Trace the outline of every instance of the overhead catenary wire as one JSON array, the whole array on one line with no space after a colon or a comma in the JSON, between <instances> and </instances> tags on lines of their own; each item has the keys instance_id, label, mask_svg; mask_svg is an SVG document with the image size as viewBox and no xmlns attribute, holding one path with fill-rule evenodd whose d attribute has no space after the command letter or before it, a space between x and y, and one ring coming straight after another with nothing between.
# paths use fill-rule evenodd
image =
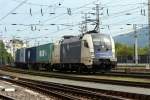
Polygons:
<instances>
[{"instance_id":1,"label":"overhead catenary wire","mask_svg":"<svg viewBox=\"0 0 150 100\"><path fill-rule=\"evenodd\" d=\"M125 13L130 11L130 12L132 14L140 11L136 11L133 10L137 10L139 9L136 9L140 7L136 7L134 8L133 8L125 10L119 12L111 13L110 18L115 17L116 19L116 17L120 17L120 14L125 14ZM42 23L38 24L40 23L34 23L36 24L33 23L32 25L36 25L43 26L52 25L50 23L48 24L40 24ZM17 25L28 26L32 24L23 24L19 23L21 24L14 24ZM0 24L1 25L13 25L11 24ZM107 16L102 16L102 18L105 17L103 18L107 18ZM79 13L75 13L73 14L77 14L77 17ZM135 11L134 12L131 12L131 11ZM68 13L63 13L66 14ZM89 7L88 9L90 9ZM62 22L61 24L63 24ZM32 13L31 12L31 14L32 14ZM115 15L116 16L114 16L114 15ZM74 17L75 17L75 16L74 15ZM57 24L56 23L56 25L57 25Z\"/></svg>"},{"instance_id":2,"label":"overhead catenary wire","mask_svg":"<svg viewBox=\"0 0 150 100\"><path fill-rule=\"evenodd\" d=\"M95 3L96 1L96 0L89 3L79 7L75 8L75 10L78 10L85 7L86 6L92 4L90 3ZM57 16L54 16L54 18L59 17L61 17L61 14ZM46 22L51 19L47 19L49 20L45 20L44 22ZM63 13L63 15L65 14L67 13ZM40 23L42 23L41 20ZM52 17L51 20L53 19Z\"/></svg>"},{"instance_id":3,"label":"overhead catenary wire","mask_svg":"<svg viewBox=\"0 0 150 100\"><path fill-rule=\"evenodd\" d=\"M53 18L50 19L50 21L53 21L54 20ZM58 17L58 21L60 19L60 17L62 17L62 16ZM110 19L112 16L110 16ZM68 27L65 27L69 29ZM61 31L61 28L60 28L60 31ZM59 32L59 31L56 31L56 32ZM83 7L84 9L85 7ZM117 13L116 15L118 15ZM66 12L65 15L66 15ZM44 14L45 15L45 14ZM55 17L55 16L54 16ZM118 16L117 16L118 17ZM63 17L64 18L64 17ZM42 21L41 21L42 22ZM49 22L48 23L49 23ZM46 25L46 24L45 24ZM57 24L56 24L57 25Z\"/></svg>"},{"instance_id":4,"label":"overhead catenary wire","mask_svg":"<svg viewBox=\"0 0 150 100\"><path fill-rule=\"evenodd\" d=\"M9 24L12 25L16 25L14 26L19 25L26 26L30 26L34 25L35 26L46 26L44 25L48 26L53 24L27 24L29 25L24 24ZM137 20L136 18L137 17L133 18L121 21L116 23L108 24L109 25L114 25L112 26L117 25L122 25L124 24L119 24L117 23L122 23L127 21L131 21L129 20L133 21L134 20L132 19ZM71 25L67 24L69 25L65 24L54 24L55 25L62 25L69 26L73 26L75 25ZM5 23L4 25L6 25Z\"/></svg>"},{"instance_id":5,"label":"overhead catenary wire","mask_svg":"<svg viewBox=\"0 0 150 100\"><path fill-rule=\"evenodd\" d=\"M23 1L13 9L7 13L7 14L0 18L0 22L1 21L7 17L9 15L21 6L26 2L29 0L25 0Z\"/></svg>"},{"instance_id":6,"label":"overhead catenary wire","mask_svg":"<svg viewBox=\"0 0 150 100\"><path fill-rule=\"evenodd\" d=\"M53 24L23 24L19 23L21 24L0 24L1 25L13 25L26 26L36 25L39 26L46 26L51 25ZM69 26L68 25L64 23L64 25L63 23L59 24L54 23L56 24L53 25L63 25ZM126 10L124 11L118 12L117 14L118 14L124 13L128 11ZM127 9L130 11L135 10L139 7L132 9ZM117 15L115 14L117 13L112 13L113 15ZM120 16L117 16L119 15L113 17L116 17L115 18ZM103 17L106 18L106 16ZM112 18L113 16L110 17ZM133 11L132 13L134 13ZM136 12L137 12L137 11L136 10Z\"/></svg>"},{"instance_id":7,"label":"overhead catenary wire","mask_svg":"<svg viewBox=\"0 0 150 100\"><path fill-rule=\"evenodd\" d=\"M107 6L104 6L104 8L108 8L107 9L111 7L114 7L112 8L121 6L125 7L131 5L131 6L135 6L141 4L145 5L143 4L145 3L136 3L134 4L130 4L118 5L120 4L112 6L111 5ZM11 14L28 14L28 13L14 12ZM75 8L70 8L68 9L68 7L60 7L58 8L63 8L68 10L72 9L77 9ZM45 12L44 11L43 9L43 13L48 14L50 14ZM35 12L37 13L32 13L35 14L39 14L39 12ZM48 7L50 7L49 5ZM140 6L139 7L140 9ZM143 5L143 7L144 7L144 6ZM91 8L91 7L90 6L90 8ZM31 8L30 7L30 9L31 9ZM141 7L141 9L142 9L142 8ZM144 10L144 9L143 8L143 10ZM63 13L62 12L62 14L63 14ZM65 14L65 13L64 12L64 14ZM61 17L61 16L60 15L60 17Z\"/></svg>"},{"instance_id":8,"label":"overhead catenary wire","mask_svg":"<svg viewBox=\"0 0 150 100\"><path fill-rule=\"evenodd\" d=\"M47 19L41 22L42 23L48 22L50 19L50 21L55 19L59 17L64 17L62 16L66 15L66 13L62 13L57 16L55 16L52 18ZM93 1L89 3L79 7L75 8L72 12L80 9L86 6L91 5L91 3L96 3L94 2L97 0Z\"/></svg>"},{"instance_id":9,"label":"overhead catenary wire","mask_svg":"<svg viewBox=\"0 0 150 100\"><path fill-rule=\"evenodd\" d=\"M44 24L44 22L48 22L50 20L51 21L57 18L58 17L64 17L62 16L66 14L64 13L61 14L57 16L55 16L52 18L42 21ZM122 13L124 12L119 12ZM128 9L128 11L129 11L129 10Z\"/></svg>"},{"instance_id":10,"label":"overhead catenary wire","mask_svg":"<svg viewBox=\"0 0 150 100\"><path fill-rule=\"evenodd\" d=\"M52 32L51 33L51 34L56 33L61 31L66 30L70 28L75 27L81 24L75 24L77 25L70 26L56 31ZM39 36L42 37L44 35L44 36L48 34L45 34ZM133 19L137 18L135 17L136 18L131 18ZM131 19L126 19L129 20ZM125 23L124 25L126 25ZM126 20L125 19L125 21L126 21Z\"/></svg>"},{"instance_id":11,"label":"overhead catenary wire","mask_svg":"<svg viewBox=\"0 0 150 100\"><path fill-rule=\"evenodd\" d=\"M43 24L44 23L49 21L50 19L50 21L56 19L57 17L61 17L65 15L67 13L64 13L60 14L57 16L53 16L55 17L39 22ZM98 0L94 0L96 1L93 1L89 3L83 5L74 9L73 11L76 11L89 5L91 5L91 3L94 3Z\"/></svg>"},{"instance_id":12,"label":"overhead catenary wire","mask_svg":"<svg viewBox=\"0 0 150 100\"><path fill-rule=\"evenodd\" d=\"M75 26L76 25L69 27L68 27L58 30L60 31L49 32L52 33L56 33L61 31L66 30L70 28ZM42 36L43 35L39 36L42 37ZM47 34L42 34L45 35ZM135 18L134 17L134 19L135 19Z\"/></svg>"},{"instance_id":13,"label":"overhead catenary wire","mask_svg":"<svg viewBox=\"0 0 150 100\"><path fill-rule=\"evenodd\" d=\"M53 19L53 18L52 17L52 19ZM47 21L47 20L46 19L46 21Z\"/></svg>"},{"instance_id":14,"label":"overhead catenary wire","mask_svg":"<svg viewBox=\"0 0 150 100\"><path fill-rule=\"evenodd\" d=\"M108 16L103 16L102 19L105 20L112 19L110 20L114 19L117 19L119 16L120 18L124 15L125 16L129 16L138 14L139 16L143 16L141 15L137 13L140 11L134 11L134 9L132 13L130 10L131 15L125 15L125 12L121 13L118 13L118 15L113 14L112 16L111 14ZM144 16L145 18L147 15ZM137 18L139 17L134 17ZM135 10L136 10L136 9L135 8ZM121 15L122 15L122 16L121 17ZM124 20L123 19L123 21L124 21Z\"/></svg>"},{"instance_id":15,"label":"overhead catenary wire","mask_svg":"<svg viewBox=\"0 0 150 100\"><path fill-rule=\"evenodd\" d=\"M33 6L44 6L49 7L53 5L41 4L29 2L26 2L25 4ZM18 0L13 0L11 1L19 2L20 3L22 1ZM50 2L52 2L52 3L56 0L54 0Z\"/></svg>"},{"instance_id":16,"label":"overhead catenary wire","mask_svg":"<svg viewBox=\"0 0 150 100\"><path fill-rule=\"evenodd\" d=\"M106 6L108 5L104 6L109 8L110 7L118 7L122 6L120 7L130 6L143 5L147 6L144 4L146 3L130 3L128 4L122 4L110 5Z\"/></svg>"}]
</instances>

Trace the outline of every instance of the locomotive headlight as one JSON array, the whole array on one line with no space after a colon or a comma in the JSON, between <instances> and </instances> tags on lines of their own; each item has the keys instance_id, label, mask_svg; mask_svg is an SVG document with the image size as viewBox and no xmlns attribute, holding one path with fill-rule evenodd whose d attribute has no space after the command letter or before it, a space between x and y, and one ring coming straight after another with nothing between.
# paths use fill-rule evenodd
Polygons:
<instances>
[{"instance_id":1,"label":"locomotive headlight","mask_svg":"<svg viewBox=\"0 0 150 100\"><path fill-rule=\"evenodd\" d=\"M117 61L117 59L115 58L111 58L110 61Z\"/></svg>"},{"instance_id":2,"label":"locomotive headlight","mask_svg":"<svg viewBox=\"0 0 150 100\"><path fill-rule=\"evenodd\" d=\"M94 52L91 52L91 58L95 58Z\"/></svg>"}]
</instances>

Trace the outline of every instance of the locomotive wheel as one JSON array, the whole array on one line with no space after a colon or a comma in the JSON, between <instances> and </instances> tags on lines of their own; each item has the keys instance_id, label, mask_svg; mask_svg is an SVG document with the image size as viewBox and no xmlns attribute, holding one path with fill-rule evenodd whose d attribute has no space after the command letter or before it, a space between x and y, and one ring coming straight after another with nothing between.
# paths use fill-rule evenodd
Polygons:
<instances>
[{"instance_id":1,"label":"locomotive wheel","mask_svg":"<svg viewBox=\"0 0 150 100\"><path fill-rule=\"evenodd\" d=\"M53 67L51 67L47 70L51 72L53 71Z\"/></svg>"},{"instance_id":2,"label":"locomotive wheel","mask_svg":"<svg viewBox=\"0 0 150 100\"><path fill-rule=\"evenodd\" d=\"M96 73L96 69L94 68L92 68L92 73L95 74Z\"/></svg>"},{"instance_id":3,"label":"locomotive wheel","mask_svg":"<svg viewBox=\"0 0 150 100\"><path fill-rule=\"evenodd\" d=\"M92 68L87 70L88 74L95 74L96 72L96 70Z\"/></svg>"},{"instance_id":4,"label":"locomotive wheel","mask_svg":"<svg viewBox=\"0 0 150 100\"><path fill-rule=\"evenodd\" d=\"M82 73L82 69L80 65L77 70L77 73L80 73L78 74Z\"/></svg>"},{"instance_id":5,"label":"locomotive wheel","mask_svg":"<svg viewBox=\"0 0 150 100\"><path fill-rule=\"evenodd\" d=\"M53 71L53 68L49 66L45 68L47 69L45 70L49 71Z\"/></svg>"}]
</instances>

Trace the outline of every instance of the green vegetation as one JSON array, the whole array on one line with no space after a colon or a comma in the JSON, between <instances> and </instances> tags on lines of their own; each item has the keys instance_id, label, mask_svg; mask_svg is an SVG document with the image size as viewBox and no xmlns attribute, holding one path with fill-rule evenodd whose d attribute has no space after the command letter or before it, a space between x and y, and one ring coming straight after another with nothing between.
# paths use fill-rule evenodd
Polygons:
<instances>
[{"instance_id":1,"label":"green vegetation","mask_svg":"<svg viewBox=\"0 0 150 100\"><path fill-rule=\"evenodd\" d=\"M12 56L11 55L11 54L6 51L4 43L1 41L0 42L0 64L7 64L12 62L13 60Z\"/></svg>"},{"instance_id":2,"label":"green vegetation","mask_svg":"<svg viewBox=\"0 0 150 100\"><path fill-rule=\"evenodd\" d=\"M115 44L116 52L117 56L133 56L134 54L134 46L129 46L124 44L118 43ZM143 47L145 48L138 48L138 55L147 55L148 53L148 47Z\"/></svg>"}]
</instances>

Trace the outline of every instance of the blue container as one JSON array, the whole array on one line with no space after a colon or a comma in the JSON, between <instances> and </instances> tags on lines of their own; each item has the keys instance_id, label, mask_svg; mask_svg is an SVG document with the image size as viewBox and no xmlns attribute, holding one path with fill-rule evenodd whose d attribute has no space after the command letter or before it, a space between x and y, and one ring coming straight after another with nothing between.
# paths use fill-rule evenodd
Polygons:
<instances>
[{"instance_id":1,"label":"blue container","mask_svg":"<svg viewBox=\"0 0 150 100\"><path fill-rule=\"evenodd\" d=\"M36 47L30 47L32 48L27 48L26 51L25 56L26 54L25 59L26 63L36 63Z\"/></svg>"},{"instance_id":2,"label":"blue container","mask_svg":"<svg viewBox=\"0 0 150 100\"><path fill-rule=\"evenodd\" d=\"M20 62L20 49L16 49L18 50L15 52L15 62Z\"/></svg>"}]
</instances>

